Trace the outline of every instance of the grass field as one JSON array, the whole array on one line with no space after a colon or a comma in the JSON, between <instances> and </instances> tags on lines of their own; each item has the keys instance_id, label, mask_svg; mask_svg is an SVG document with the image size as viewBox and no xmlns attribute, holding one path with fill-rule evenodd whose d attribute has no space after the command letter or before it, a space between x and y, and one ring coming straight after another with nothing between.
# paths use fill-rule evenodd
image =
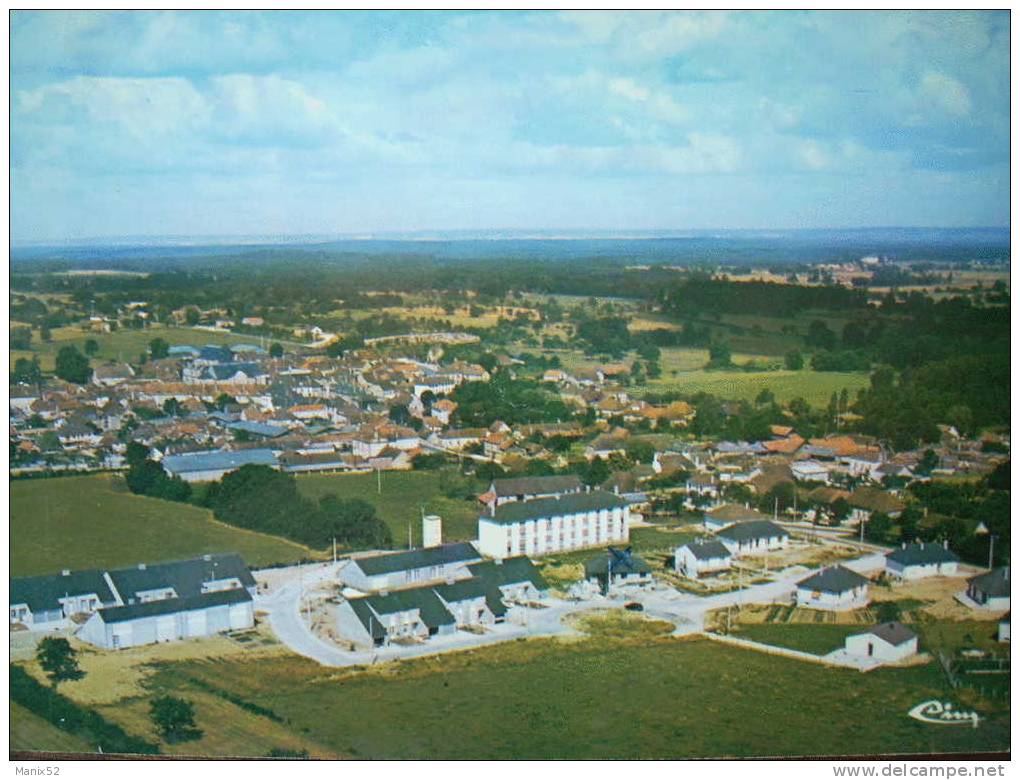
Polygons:
<instances>
[{"instance_id":1,"label":"grass field","mask_svg":"<svg viewBox=\"0 0 1020 780\"><path fill-rule=\"evenodd\" d=\"M57 353L62 347L72 344L83 350L86 340L93 339L99 344L99 352L91 359L93 366L107 361L137 361L140 354L148 351L149 342L155 338L161 338L171 345L187 344L199 347L208 344L228 344L255 343L258 337L185 328L155 326L144 330L121 329L112 333L89 333L76 326L53 329L51 342L40 342L37 333L33 333L32 351L11 350L10 357L12 364L17 358L38 356L42 370L52 371Z\"/></svg>"},{"instance_id":2,"label":"grass field","mask_svg":"<svg viewBox=\"0 0 1020 780\"><path fill-rule=\"evenodd\" d=\"M173 747L174 752L213 755L263 755L274 744L301 744L314 753L369 759L487 759L674 758L720 756L832 755L1009 750L1008 708L978 699L970 700L986 718L979 729L951 729L910 720L906 711L925 699L963 695L946 691L936 666L879 670L869 674L820 667L698 640L679 640L660 635L654 624L628 626L612 620L609 629L584 639L520 641L466 652L385 665L368 670L330 670L297 656L174 662L154 667L143 694L101 707L101 713L135 734L148 735L147 701L165 691L195 701L202 740ZM205 692L209 684L274 713L275 721Z\"/></svg>"},{"instance_id":3,"label":"grass field","mask_svg":"<svg viewBox=\"0 0 1020 780\"><path fill-rule=\"evenodd\" d=\"M93 752L96 748L80 738L57 728L46 720L14 702L9 702L10 722L10 751L56 752Z\"/></svg>"},{"instance_id":4,"label":"grass field","mask_svg":"<svg viewBox=\"0 0 1020 780\"><path fill-rule=\"evenodd\" d=\"M819 372L807 370L797 371L784 370L761 372L692 370L678 373L674 376L665 370L662 377L648 382L644 389L646 393L678 392L686 394L705 392L729 400L754 400L763 389L769 389L781 403L800 396L814 407L825 407L833 392L837 393L846 387L852 399L858 390L869 385L869 376L863 372Z\"/></svg>"},{"instance_id":5,"label":"grass field","mask_svg":"<svg viewBox=\"0 0 1020 780\"><path fill-rule=\"evenodd\" d=\"M252 566L294 561L311 554L306 548L282 539L227 526L214 521L209 511L198 507L133 495L124 487L121 478L109 475L84 476L10 481L10 512L11 576L20 576L57 572L65 568L75 569L129 566L140 562L178 559L214 552L236 551Z\"/></svg>"},{"instance_id":6,"label":"grass field","mask_svg":"<svg viewBox=\"0 0 1020 780\"><path fill-rule=\"evenodd\" d=\"M861 632L863 627L851 625L811 624L764 624L742 625L736 635L742 638L819 655L823 655L842 647L847 636Z\"/></svg>"},{"instance_id":7,"label":"grass field","mask_svg":"<svg viewBox=\"0 0 1020 780\"><path fill-rule=\"evenodd\" d=\"M381 472L380 479L374 474L302 475L297 477L299 488L303 494L316 499L328 493L333 493L342 498L361 498L374 505L378 514L391 529L395 543L399 546L407 543L409 523L415 545L421 545L421 517L423 509L426 514L437 514L443 518L443 538L447 541L471 540L477 537L477 520L482 506L475 501L450 499L442 495L439 486L439 473L434 471ZM381 480L381 491L377 479Z\"/></svg>"}]
</instances>

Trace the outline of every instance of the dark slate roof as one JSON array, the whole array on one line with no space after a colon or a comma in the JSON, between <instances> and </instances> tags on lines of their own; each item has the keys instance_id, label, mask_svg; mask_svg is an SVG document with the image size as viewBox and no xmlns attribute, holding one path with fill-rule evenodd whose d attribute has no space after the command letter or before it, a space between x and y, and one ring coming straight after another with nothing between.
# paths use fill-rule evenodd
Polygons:
<instances>
[{"instance_id":1,"label":"dark slate roof","mask_svg":"<svg viewBox=\"0 0 1020 780\"><path fill-rule=\"evenodd\" d=\"M213 555L189 560L150 565L142 569L138 567L111 570L109 574L124 603L128 605L138 592L171 587L181 599L202 595L202 583L213 580L237 578L245 588L255 587L255 580L238 554L231 553Z\"/></svg>"},{"instance_id":2,"label":"dark slate roof","mask_svg":"<svg viewBox=\"0 0 1020 780\"><path fill-rule=\"evenodd\" d=\"M255 422L242 420L230 423L226 426L231 430L242 430L254 435L267 438L275 438L289 433L289 429L281 426L276 426Z\"/></svg>"},{"instance_id":3,"label":"dark slate roof","mask_svg":"<svg viewBox=\"0 0 1020 780\"><path fill-rule=\"evenodd\" d=\"M223 380L228 379L234 376L238 373L242 373L249 377L256 377L263 373L255 363L245 362L247 363L221 363L209 366L209 372L218 380Z\"/></svg>"},{"instance_id":4,"label":"dark slate roof","mask_svg":"<svg viewBox=\"0 0 1020 780\"><path fill-rule=\"evenodd\" d=\"M731 557L730 551L720 542L716 540L698 540L687 543L684 547L688 548L697 560L706 560Z\"/></svg>"},{"instance_id":5,"label":"dark slate roof","mask_svg":"<svg viewBox=\"0 0 1020 780\"><path fill-rule=\"evenodd\" d=\"M897 646L911 640L917 636L915 632L898 622L889 622L877 625L866 631L861 632L855 636L870 634L879 637L893 646Z\"/></svg>"},{"instance_id":6,"label":"dark slate roof","mask_svg":"<svg viewBox=\"0 0 1020 780\"><path fill-rule=\"evenodd\" d=\"M277 466L277 458L273 451L268 449L245 449L247 450L229 451L223 450L215 451L197 452L163 457L162 465L165 469L175 474L201 471L228 470L236 469L248 464L273 466Z\"/></svg>"},{"instance_id":7,"label":"dark slate roof","mask_svg":"<svg viewBox=\"0 0 1020 780\"><path fill-rule=\"evenodd\" d=\"M445 544L435 547L417 549L356 559L354 563L368 576L372 576L406 570L411 570L452 563L478 560L480 556L474 546L468 542Z\"/></svg>"},{"instance_id":8,"label":"dark slate roof","mask_svg":"<svg viewBox=\"0 0 1020 780\"><path fill-rule=\"evenodd\" d=\"M66 575L46 575L10 579L9 604L26 604L33 613L61 609L58 599L68 596L76 596L95 593L103 603L114 603L116 599L99 570L77 571Z\"/></svg>"},{"instance_id":9,"label":"dark slate roof","mask_svg":"<svg viewBox=\"0 0 1020 780\"><path fill-rule=\"evenodd\" d=\"M561 493L581 490L583 486L578 475L554 476L544 476L498 479L493 480L492 487L497 496L536 495Z\"/></svg>"},{"instance_id":10,"label":"dark slate roof","mask_svg":"<svg viewBox=\"0 0 1020 780\"><path fill-rule=\"evenodd\" d=\"M363 598L349 600L350 606L361 623L374 639L383 639L387 633L372 610L367 599Z\"/></svg>"},{"instance_id":11,"label":"dark slate roof","mask_svg":"<svg viewBox=\"0 0 1020 780\"><path fill-rule=\"evenodd\" d=\"M829 593L840 594L869 583L869 580L861 575L840 565L835 565L821 570L797 583L799 588L814 590Z\"/></svg>"},{"instance_id":12,"label":"dark slate roof","mask_svg":"<svg viewBox=\"0 0 1020 780\"><path fill-rule=\"evenodd\" d=\"M435 586L434 589L444 602L450 603L486 597L486 585L480 578L473 577L471 578Z\"/></svg>"},{"instance_id":13,"label":"dark slate roof","mask_svg":"<svg viewBox=\"0 0 1020 780\"><path fill-rule=\"evenodd\" d=\"M233 358L233 354L229 348L212 345L205 345L199 352L199 358L206 361L225 362L230 362Z\"/></svg>"},{"instance_id":14,"label":"dark slate roof","mask_svg":"<svg viewBox=\"0 0 1020 780\"><path fill-rule=\"evenodd\" d=\"M431 628L455 623L455 619L443 604L432 587L428 586L391 592L385 595L373 595L351 600L352 603L361 600L365 600L377 615L383 615L410 610L418 609L422 622Z\"/></svg>"},{"instance_id":15,"label":"dark slate roof","mask_svg":"<svg viewBox=\"0 0 1020 780\"><path fill-rule=\"evenodd\" d=\"M496 507L494 512L487 513L482 517L500 523L510 523L575 514L584 512L628 506L629 502L613 494L598 490L589 492L567 494L557 498L542 498L519 502L512 502Z\"/></svg>"},{"instance_id":16,"label":"dark slate roof","mask_svg":"<svg viewBox=\"0 0 1020 780\"><path fill-rule=\"evenodd\" d=\"M720 530L718 536L738 543L754 539L758 539L789 536L788 532L780 526L768 520L757 520L748 522L736 523Z\"/></svg>"},{"instance_id":17,"label":"dark slate roof","mask_svg":"<svg viewBox=\"0 0 1020 780\"><path fill-rule=\"evenodd\" d=\"M251 595L243 588L228 589L184 598L170 598L123 606L101 609L99 613L104 623L111 624L141 618L203 609L217 606L228 605L252 601Z\"/></svg>"},{"instance_id":18,"label":"dark slate roof","mask_svg":"<svg viewBox=\"0 0 1020 780\"><path fill-rule=\"evenodd\" d=\"M613 574L651 574L651 568L642 558L632 553L629 548L622 550L610 546L606 553L590 560L585 565L585 578L607 574L611 561Z\"/></svg>"},{"instance_id":19,"label":"dark slate roof","mask_svg":"<svg viewBox=\"0 0 1020 780\"><path fill-rule=\"evenodd\" d=\"M905 566L933 564L959 561L958 556L951 551L936 543L922 543L905 544L886 555L886 559Z\"/></svg>"},{"instance_id":20,"label":"dark slate roof","mask_svg":"<svg viewBox=\"0 0 1020 780\"><path fill-rule=\"evenodd\" d=\"M548 584L532 561L527 556L517 556L505 559L500 563L490 560L467 566L469 570L475 577L480 578L496 586L515 585L530 581L538 590L548 590Z\"/></svg>"},{"instance_id":21,"label":"dark slate roof","mask_svg":"<svg viewBox=\"0 0 1020 780\"><path fill-rule=\"evenodd\" d=\"M978 576L971 578L968 583L974 585L982 592L991 597L1001 597L1010 595L1010 583L1009 566L999 568Z\"/></svg>"}]
</instances>

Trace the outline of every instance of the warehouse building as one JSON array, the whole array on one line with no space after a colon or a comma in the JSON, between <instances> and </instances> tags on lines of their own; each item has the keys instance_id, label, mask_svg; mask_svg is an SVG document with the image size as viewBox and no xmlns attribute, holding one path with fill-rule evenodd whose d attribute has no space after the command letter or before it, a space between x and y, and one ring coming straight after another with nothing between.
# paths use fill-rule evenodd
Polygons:
<instances>
[{"instance_id":1,"label":"warehouse building","mask_svg":"<svg viewBox=\"0 0 1020 780\"><path fill-rule=\"evenodd\" d=\"M343 584L365 592L402 588L431 581L464 578L468 576L466 569L467 564L480 561L482 556L470 542L458 542L411 550L354 559L339 571L339 578Z\"/></svg>"},{"instance_id":2,"label":"warehouse building","mask_svg":"<svg viewBox=\"0 0 1020 780\"><path fill-rule=\"evenodd\" d=\"M162 465L167 474L172 477L178 477L188 482L206 482L219 480L226 474L236 470L245 465L265 465L276 469L279 465L276 454L271 449L248 449L235 451L217 451L197 452L163 457Z\"/></svg>"}]
</instances>

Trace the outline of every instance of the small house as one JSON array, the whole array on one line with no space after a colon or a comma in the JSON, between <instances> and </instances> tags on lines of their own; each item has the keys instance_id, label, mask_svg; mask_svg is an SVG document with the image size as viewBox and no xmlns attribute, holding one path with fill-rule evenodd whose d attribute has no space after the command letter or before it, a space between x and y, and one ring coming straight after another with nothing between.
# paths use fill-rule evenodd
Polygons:
<instances>
[{"instance_id":1,"label":"small house","mask_svg":"<svg viewBox=\"0 0 1020 780\"><path fill-rule=\"evenodd\" d=\"M766 516L756 510L736 504L724 504L704 513L703 520L706 530L717 531L736 523L740 523L767 520Z\"/></svg>"},{"instance_id":2,"label":"small house","mask_svg":"<svg viewBox=\"0 0 1020 780\"><path fill-rule=\"evenodd\" d=\"M953 576L957 574L959 558L948 547L948 543L923 543L902 543L901 547L886 555L885 571L892 576L906 580L917 579L932 576Z\"/></svg>"},{"instance_id":3,"label":"small house","mask_svg":"<svg viewBox=\"0 0 1020 780\"><path fill-rule=\"evenodd\" d=\"M852 656L872 658L885 662L894 663L916 654L918 650L918 638L916 633L899 622L888 622L873 627L863 632L848 636L845 640L845 652Z\"/></svg>"},{"instance_id":4,"label":"small house","mask_svg":"<svg viewBox=\"0 0 1020 780\"><path fill-rule=\"evenodd\" d=\"M674 555L674 568L676 572L688 578L697 579L703 575L716 573L727 570L731 567L732 559L732 553L723 543L717 540L697 540L688 543L676 549Z\"/></svg>"},{"instance_id":5,"label":"small house","mask_svg":"<svg viewBox=\"0 0 1020 780\"><path fill-rule=\"evenodd\" d=\"M605 553L590 560L585 564L585 579L599 586L602 593L607 593L612 587L626 585L646 585L652 581L651 568L643 559L632 553L632 548L621 549L609 547Z\"/></svg>"},{"instance_id":6,"label":"small house","mask_svg":"<svg viewBox=\"0 0 1020 780\"><path fill-rule=\"evenodd\" d=\"M814 609L834 611L843 611L861 608L869 603L868 579L861 575L839 564L822 569L796 584L796 602L798 606Z\"/></svg>"},{"instance_id":7,"label":"small house","mask_svg":"<svg viewBox=\"0 0 1020 780\"><path fill-rule=\"evenodd\" d=\"M1008 610L1010 606L1010 568L1007 566L992 570L986 573L972 578L968 581L967 596L980 607L991 610Z\"/></svg>"},{"instance_id":8,"label":"small house","mask_svg":"<svg viewBox=\"0 0 1020 780\"><path fill-rule=\"evenodd\" d=\"M768 519L736 523L728 526L718 532L717 536L722 543L734 555L758 554L787 547L789 539L789 533L780 526Z\"/></svg>"}]
</instances>

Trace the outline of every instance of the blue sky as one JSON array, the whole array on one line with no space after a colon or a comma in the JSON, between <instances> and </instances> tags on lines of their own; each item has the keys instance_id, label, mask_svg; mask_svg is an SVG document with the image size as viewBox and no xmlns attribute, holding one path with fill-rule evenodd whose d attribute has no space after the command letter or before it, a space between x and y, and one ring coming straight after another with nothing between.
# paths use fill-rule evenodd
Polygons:
<instances>
[{"instance_id":1,"label":"blue sky","mask_svg":"<svg viewBox=\"0 0 1020 780\"><path fill-rule=\"evenodd\" d=\"M538 231L891 226L1006 226L1009 221L1009 13L717 12L310 13L16 12L12 13L12 238L17 242L129 236L359 234L400 231L501 229Z\"/></svg>"}]
</instances>

